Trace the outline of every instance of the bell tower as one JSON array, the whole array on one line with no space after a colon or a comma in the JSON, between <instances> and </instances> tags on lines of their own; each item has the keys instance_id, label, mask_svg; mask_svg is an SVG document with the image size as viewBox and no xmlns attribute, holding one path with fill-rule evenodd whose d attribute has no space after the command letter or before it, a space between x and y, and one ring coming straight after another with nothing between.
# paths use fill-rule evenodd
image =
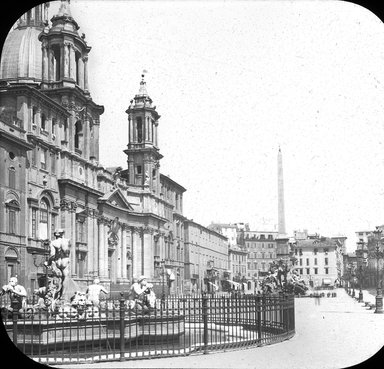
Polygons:
<instances>
[{"instance_id":1,"label":"bell tower","mask_svg":"<svg viewBox=\"0 0 384 369\"><path fill-rule=\"evenodd\" d=\"M128 142L127 149L123 151L127 155L128 169L128 181L130 185L135 185L149 188L154 193L159 195L160 189L160 175L159 170L160 164L160 160L163 156L159 153L158 140L158 121L160 116L156 111L156 106L153 106L152 101L147 92L145 79L143 73L139 91L130 102L130 105L126 111L128 115Z\"/></svg>"}]
</instances>

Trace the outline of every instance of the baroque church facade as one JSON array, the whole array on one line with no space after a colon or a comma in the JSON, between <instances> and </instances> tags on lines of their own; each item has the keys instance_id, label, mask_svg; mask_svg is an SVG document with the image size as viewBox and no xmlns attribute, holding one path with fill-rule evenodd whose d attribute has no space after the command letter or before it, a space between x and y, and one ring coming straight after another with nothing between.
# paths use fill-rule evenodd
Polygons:
<instances>
[{"instance_id":1,"label":"baroque church facade","mask_svg":"<svg viewBox=\"0 0 384 369\"><path fill-rule=\"evenodd\" d=\"M127 156L127 167L105 168L99 162L99 129L104 108L92 100L88 83L88 59L91 50L70 11L69 1L62 1L58 12L48 24L48 3L39 5L22 16L8 35L1 54L0 75L0 284L5 284L11 275L16 275L30 294L42 282L45 271L43 264L50 240L54 239L54 231L61 227L65 232L64 237L71 239L70 274L75 281L86 283L97 276L106 284L129 284L134 277L144 274L156 285L160 285L166 271L176 276L170 292L183 292L185 284L184 265L184 244L183 187L159 171L161 158L158 142L159 116L147 92L145 80L141 80L138 92L131 101L127 111L128 146L124 151Z\"/></svg>"}]
</instances>

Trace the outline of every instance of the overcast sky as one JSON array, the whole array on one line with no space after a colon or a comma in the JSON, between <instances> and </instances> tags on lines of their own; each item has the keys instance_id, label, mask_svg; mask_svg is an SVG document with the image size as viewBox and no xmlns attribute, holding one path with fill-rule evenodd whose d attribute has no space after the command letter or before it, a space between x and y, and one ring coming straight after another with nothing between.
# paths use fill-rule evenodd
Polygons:
<instances>
[{"instance_id":1,"label":"overcast sky","mask_svg":"<svg viewBox=\"0 0 384 369\"><path fill-rule=\"evenodd\" d=\"M277 222L277 152L280 144L283 155L285 193L286 229L290 234L295 229L306 229L329 236L343 234L347 235L349 250L355 247L355 231L371 229L384 222L383 140L384 136L384 26L378 17L364 8L347 2L329 1L112 1L72 1L71 11L92 50L89 56L91 94L95 102L105 106L105 112L101 118L100 162L105 166L126 166L125 150L128 138L126 110L130 101L138 91L141 72L146 69L147 90L161 116L159 128L160 151L164 156L161 162L161 172L187 188L184 198L184 215L204 225L214 222L248 222L254 230L272 229ZM58 9L57 4L51 3L50 16Z\"/></svg>"}]
</instances>

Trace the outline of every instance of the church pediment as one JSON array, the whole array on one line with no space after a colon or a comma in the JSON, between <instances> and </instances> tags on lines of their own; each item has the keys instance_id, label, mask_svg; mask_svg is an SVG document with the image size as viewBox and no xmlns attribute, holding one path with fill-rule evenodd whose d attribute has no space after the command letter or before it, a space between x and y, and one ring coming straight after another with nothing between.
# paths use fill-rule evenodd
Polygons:
<instances>
[{"instance_id":1,"label":"church pediment","mask_svg":"<svg viewBox=\"0 0 384 369\"><path fill-rule=\"evenodd\" d=\"M130 203L128 201L123 194L120 189L115 189L115 190L108 193L98 199L99 204L100 203L108 204L127 210L132 211L134 210Z\"/></svg>"}]
</instances>

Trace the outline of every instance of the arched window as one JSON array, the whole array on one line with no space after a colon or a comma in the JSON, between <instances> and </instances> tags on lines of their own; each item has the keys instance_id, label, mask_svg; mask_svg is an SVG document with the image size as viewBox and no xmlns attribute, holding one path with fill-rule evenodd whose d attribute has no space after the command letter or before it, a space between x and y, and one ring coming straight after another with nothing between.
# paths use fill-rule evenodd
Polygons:
<instances>
[{"instance_id":1,"label":"arched window","mask_svg":"<svg viewBox=\"0 0 384 369\"><path fill-rule=\"evenodd\" d=\"M6 281L8 282L10 278L16 276L18 273L17 267L18 263L17 264L18 258L18 254L16 250L12 248L8 248L6 252L5 252L6 272Z\"/></svg>"},{"instance_id":2,"label":"arched window","mask_svg":"<svg viewBox=\"0 0 384 369\"><path fill-rule=\"evenodd\" d=\"M9 199L5 201L7 214L7 232L10 234L18 234L19 230L19 218L20 206L18 202L15 198L9 198Z\"/></svg>"},{"instance_id":3,"label":"arched window","mask_svg":"<svg viewBox=\"0 0 384 369\"><path fill-rule=\"evenodd\" d=\"M141 117L139 117L136 119L137 129L137 139L138 143L141 143L143 139L143 126Z\"/></svg>"},{"instance_id":4,"label":"arched window","mask_svg":"<svg viewBox=\"0 0 384 369\"><path fill-rule=\"evenodd\" d=\"M60 69L61 69L61 57L60 49L59 45L52 45L53 56L52 63L53 61L54 71L54 76L55 81L59 81L61 77Z\"/></svg>"},{"instance_id":5,"label":"arched window","mask_svg":"<svg viewBox=\"0 0 384 369\"><path fill-rule=\"evenodd\" d=\"M82 133L82 123L81 121L77 121L75 125L75 149L80 149L80 144Z\"/></svg>"},{"instance_id":6,"label":"arched window","mask_svg":"<svg viewBox=\"0 0 384 369\"><path fill-rule=\"evenodd\" d=\"M43 198L40 203L40 207L39 226L39 238L42 239L48 239L49 237L49 214L50 206L48 200L45 198Z\"/></svg>"}]
</instances>

